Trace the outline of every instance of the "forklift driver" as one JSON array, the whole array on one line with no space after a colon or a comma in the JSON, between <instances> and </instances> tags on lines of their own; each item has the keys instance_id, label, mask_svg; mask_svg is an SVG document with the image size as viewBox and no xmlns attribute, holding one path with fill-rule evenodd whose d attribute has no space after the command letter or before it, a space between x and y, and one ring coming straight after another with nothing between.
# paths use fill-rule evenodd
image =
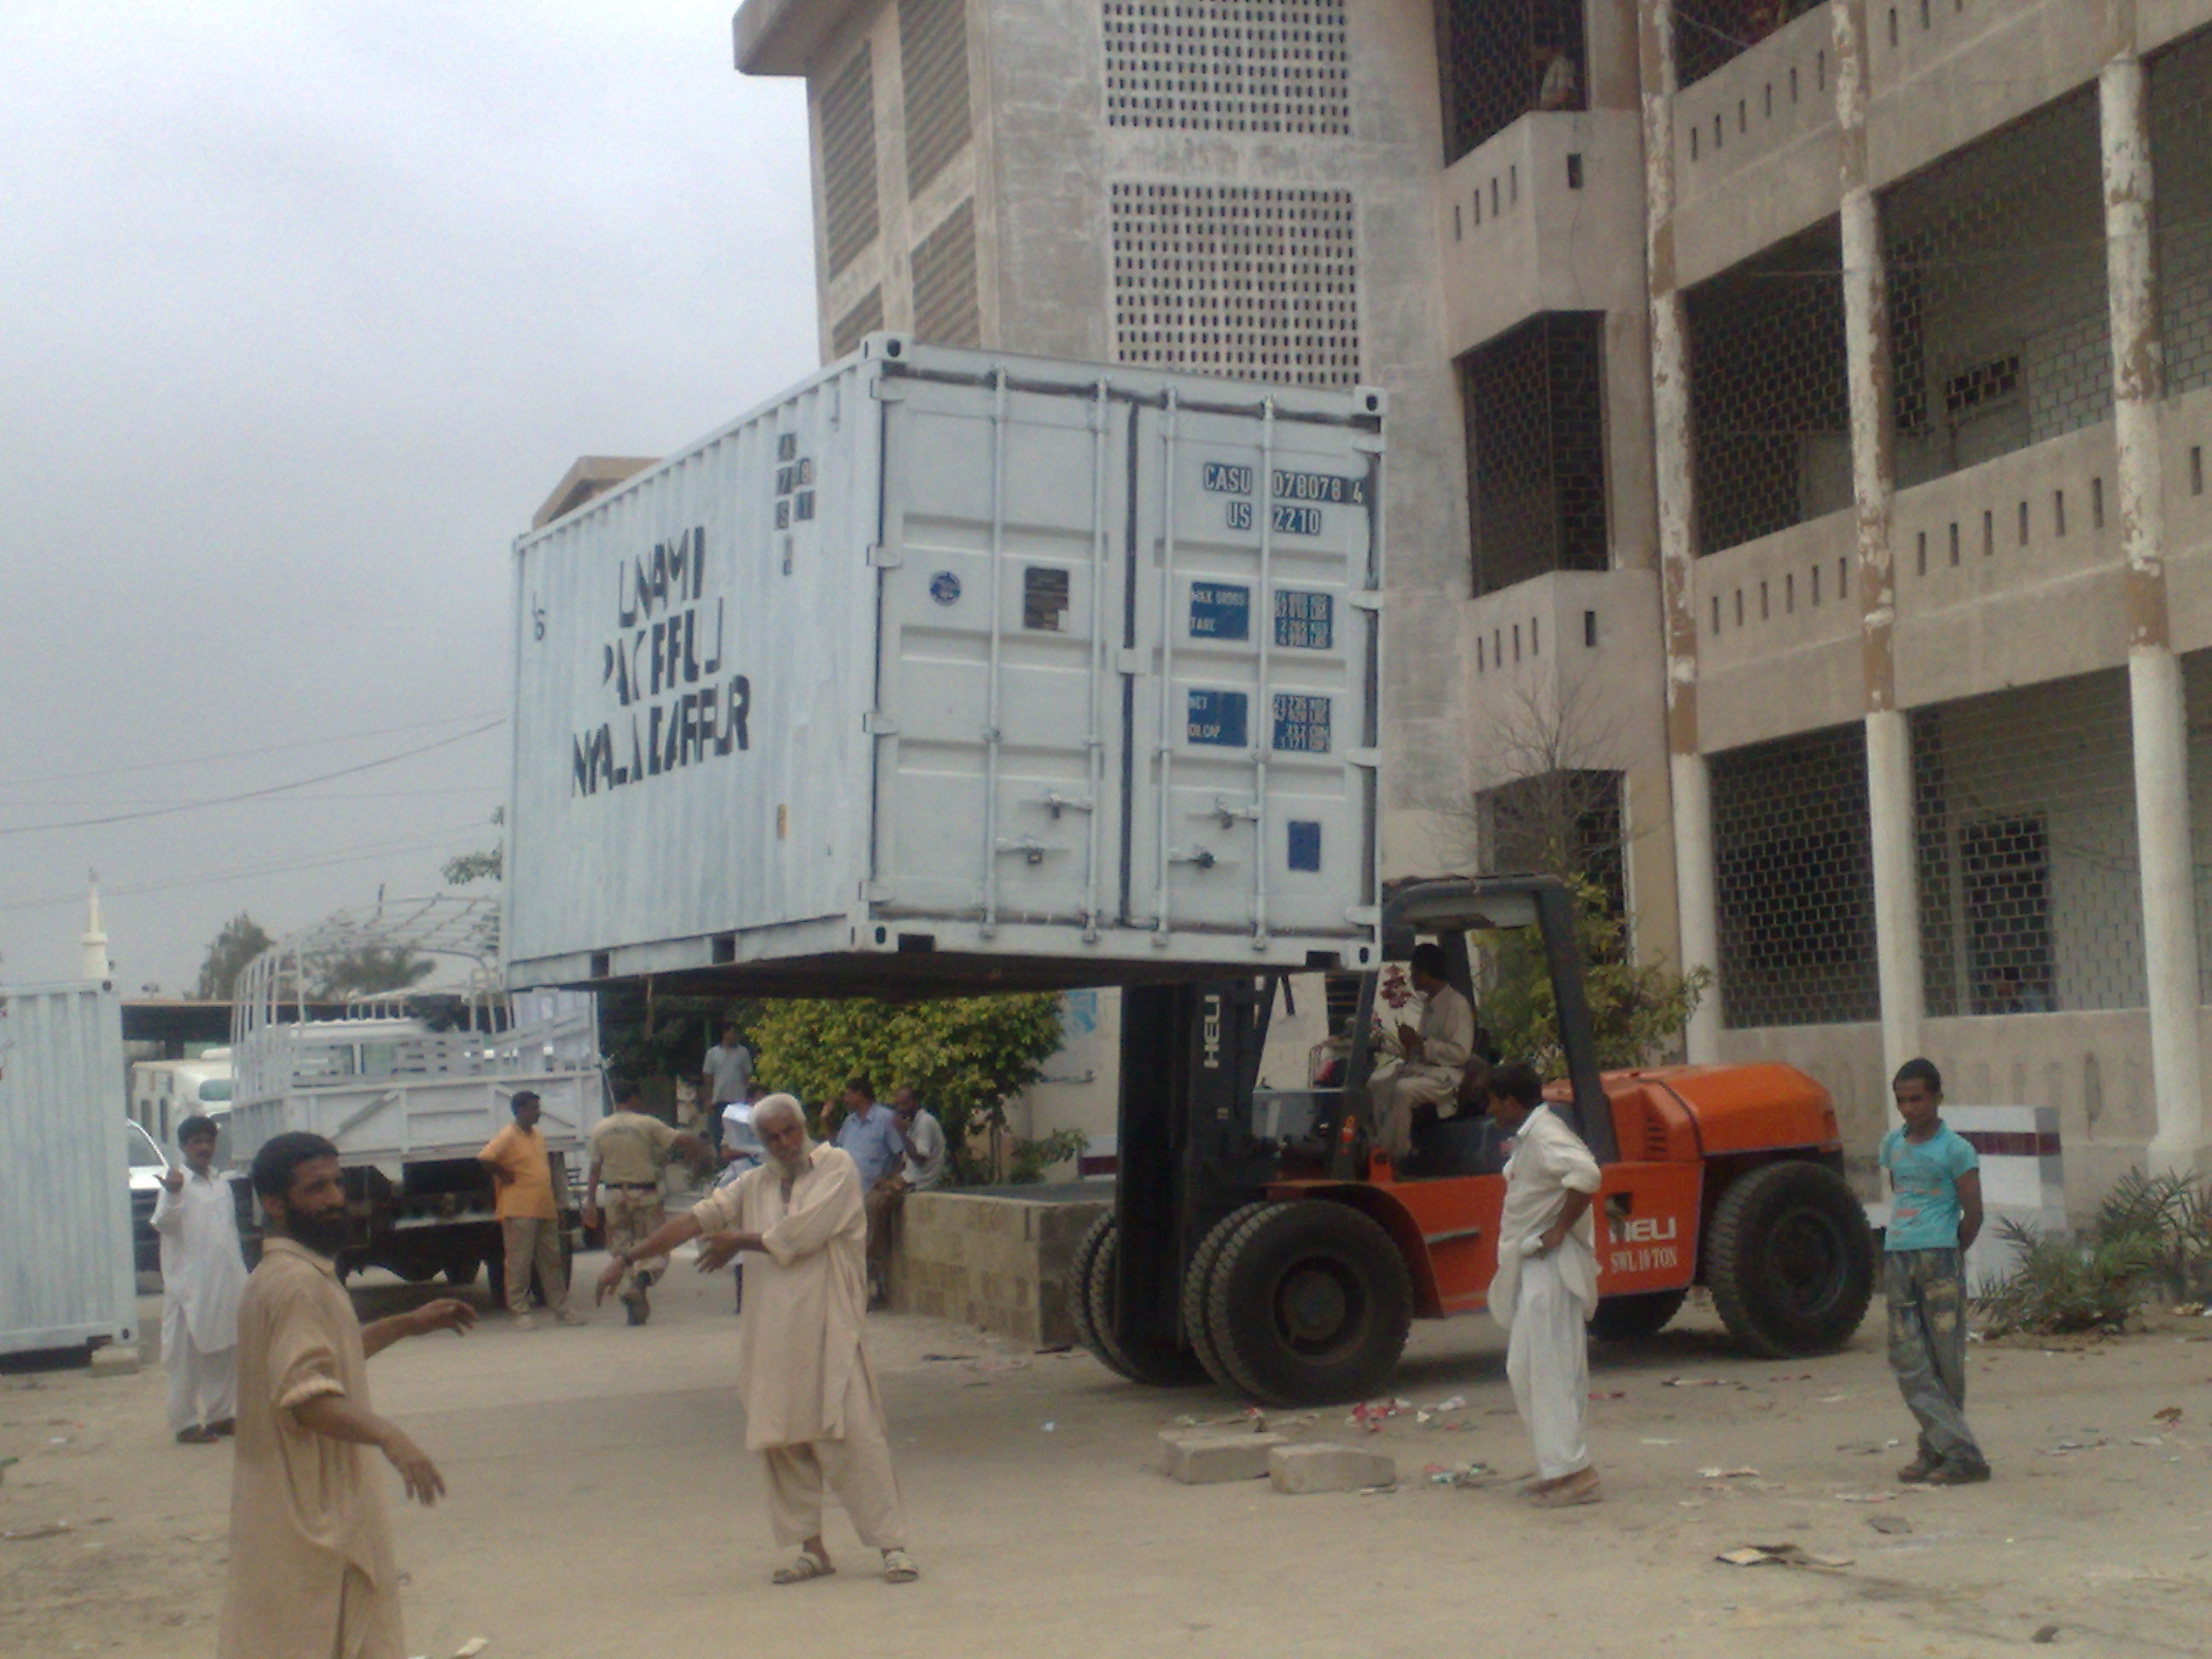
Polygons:
<instances>
[{"instance_id":1,"label":"forklift driver","mask_svg":"<svg viewBox=\"0 0 2212 1659\"><path fill-rule=\"evenodd\" d=\"M1426 1000L1418 1028L1401 1023L1381 1036L1380 1048L1400 1060L1395 1066L1379 1067L1369 1084L1370 1105L1384 1152L1395 1170L1409 1160L1416 1111L1448 1117L1457 1113L1462 1079L1477 1035L1474 1012L1468 999L1446 981L1447 959L1442 946L1431 943L1416 946L1409 964L1413 986Z\"/></svg>"}]
</instances>

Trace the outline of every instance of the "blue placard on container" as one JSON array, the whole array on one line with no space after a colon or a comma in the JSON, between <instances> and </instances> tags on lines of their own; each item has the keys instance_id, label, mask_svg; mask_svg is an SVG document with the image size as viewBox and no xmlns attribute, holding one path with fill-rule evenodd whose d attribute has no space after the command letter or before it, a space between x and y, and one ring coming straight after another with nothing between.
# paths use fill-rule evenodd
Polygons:
<instances>
[{"instance_id":1,"label":"blue placard on container","mask_svg":"<svg viewBox=\"0 0 2212 1659\"><path fill-rule=\"evenodd\" d=\"M1319 754L1328 753L1331 747L1331 698L1311 694L1277 693L1273 696L1273 747L1279 751Z\"/></svg>"},{"instance_id":2,"label":"blue placard on container","mask_svg":"<svg viewBox=\"0 0 2212 1659\"><path fill-rule=\"evenodd\" d=\"M1318 872L1322 868L1322 826L1319 821L1295 820L1288 821L1288 866L1291 871Z\"/></svg>"},{"instance_id":3,"label":"blue placard on container","mask_svg":"<svg viewBox=\"0 0 2212 1659\"><path fill-rule=\"evenodd\" d=\"M1194 637L1233 641L1249 640L1250 629L1251 589L1243 585L1194 582L1191 588L1189 634Z\"/></svg>"},{"instance_id":4,"label":"blue placard on container","mask_svg":"<svg viewBox=\"0 0 2212 1659\"><path fill-rule=\"evenodd\" d=\"M1188 693L1186 738L1190 744L1237 748L1248 747L1248 695L1241 691L1192 690Z\"/></svg>"},{"instance_id":5,"label":"blue placard on container","mask_svg":"<svg viewBox=\"0 0 2212 1659\"><path fill-rule=\"evenodd\" d=\"M1276 591L1274 604L1274 642L1280 647L1321 649L1334 649L1334 598L1328 592L1285 589Z\"/></svg>"}]
</instances>

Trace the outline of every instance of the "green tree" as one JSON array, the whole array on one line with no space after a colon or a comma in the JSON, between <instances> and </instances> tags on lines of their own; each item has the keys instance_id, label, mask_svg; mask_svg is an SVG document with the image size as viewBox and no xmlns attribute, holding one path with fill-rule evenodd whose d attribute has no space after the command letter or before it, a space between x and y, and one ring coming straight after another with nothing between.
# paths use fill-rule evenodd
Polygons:
<instances>
[{"instance_id":1,"label":"green tree","mask_svg":"<svg viewBox=\"0 0 2212 1659\"><path fill-rule=\"evenodd\" d=\"M418 983L435 969L435 963L430 958L413 956L405 947L368 945L319 957L306 963L311 1000L336 1002L352 995L371 995L405 989Z\"/></svg>"},{"instance_id":2,"label":"green tree","mask_svg":"<svg viewBox=\"0 0 2212 1659\"><path fill-rule=\"evenodd\" d=\"M1702 967L1687 975L1633 959L1625 917L1614 914L1607 892L1595 882L1573 882L1576 926L1600 1066L1614 1069L1646 1064L1672 1048L1712 981L1711 970ZM1547 1079L1565 1074L1555 1001L1540 932L1533 927L1471 936L1488 957L1480 1016L1505 1057L1528 1060Z\"/></svg>"},{"instance_id":3,"label":"green tree","mask_svg":"<svg viewBox=\"0 0 2212 1659\"><path fill-rule=\"evenodd\" d=\"M228 1001L234 995L237 981L246 965L271 945L273 939L247 913L241 912L225 925L209 947L199 972L196 988L196 994L204 1000Z\"/></svg>"},{"instance_id":4,"label":"green tree","mask_svg":"<svg viewBox=\"0 0 2212 1659\"><path fill-rule=\"evenodd\" d=\"M1039 1078L1042 1064L1063 1042L1060 997L1052 994L1020 994L894 1005L872 1000L766 1002L749 1024L757 1075L773 1089L792 1092L817 1109L833 1101L848 1078L866 1075L884 1095L899 1083L911 1083L946 1130L955 1184L988 1179L989 1170L969 1145L977 1131L1006 1129L1005 1100Z\"/></svg>"},{"instance_id":5,"label":"green tree","mask_svg":"<svg viewBox=\"0 0 2212 1659\"><path fill-rule=\"evenodd\" d=\"M446 885L459 887L481 879L499 882L503 877L503 841L496 840L489 848L465 853L448 860L441 867L441 875ZM504 806L493 811L489 821L495 826L503 824Z\"/></svg>"}]
</instances>

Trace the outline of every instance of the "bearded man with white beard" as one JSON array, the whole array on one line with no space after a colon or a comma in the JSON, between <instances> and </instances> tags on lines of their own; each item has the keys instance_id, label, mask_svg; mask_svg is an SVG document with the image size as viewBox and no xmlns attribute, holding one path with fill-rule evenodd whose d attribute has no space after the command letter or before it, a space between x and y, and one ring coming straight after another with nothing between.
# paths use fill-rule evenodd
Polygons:
<instances>
[{"instance_id":1,"label":"bearded man with white beard","mask_svg":"<svg viewBox=\"0 0 2212 1659\"><path fill-rule=\"evenodd\" d=\"M763 1457L772 1527L779 1545L801 1547L796 1563L775 1573L777 1584L805 1582L834 1571L821 1532L824 1485L844 1507L862 1541L880 1550L884 1577L892 1583L911 1582L920 1572L906 1549L905 1522L880 1399L861 1336L866 1295L865 1195L856 1164L843 1150L811 1141L799 1101L778 1093L754 1104L751 1121L763 1146L764 1162L627 1249L614 1252L597 1288L601 1301L618 1286L631 1259L665 1255L681 1243L704 1236L698 1266L711 1273L744 1252L745 1307L738 1334L737 1382L746 1419L746 1446Z\"/></svg>"}]
</instances>

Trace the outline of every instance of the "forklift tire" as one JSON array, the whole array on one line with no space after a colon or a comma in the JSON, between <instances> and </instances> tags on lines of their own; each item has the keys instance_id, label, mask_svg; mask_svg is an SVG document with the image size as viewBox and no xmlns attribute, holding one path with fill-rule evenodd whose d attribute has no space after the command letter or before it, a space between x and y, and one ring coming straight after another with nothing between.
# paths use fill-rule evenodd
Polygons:
<instances>
[{"instance_id":1,"label":"forklift tire","mask_svg":"<svg viewBox=\"0 0 2212 1659\"><path fill-rule=\"evenodd\" d=\"M1198 1356L1189 1349L1150 1344L1135 1348L1121 1341L1115 1334L1117 1243L1117 1229L1109 1217L1091 1259L1088 1278L1089 1322L1097 1339L1091 1350L1108 1367L1126 1379L1146 1386L1169 1388L1192 1386L1210 1380Z\"/></svg>"},{"instance_id":2,"label":"forklift tire","mask_svg":"<svg viewBox=\"0 0 2212 1659\"><path fill-rule=\"evenodd\" d=\"M1110 1209L1092 1224L1078 1243L1071 1257L1066 1287L1067 1310L1079 1345L1087 1349L1111 1368L1112 1362L1104 1352L1091 1316L1091 1276L1102 1243L1115 1226L1115 1218Z\"/></svg>"},{"instance_id":3,"label":"forklift tire","mask_svg":"<svg viewBox=\"0 0 2212 1659\"><path fill-rule=\"evenodd\" d=\"M1212 1340L1211 1323L1211 1286L1214 1268L1229 1238L1244 1221L1268 1205L1264 1201L1245 1205L1232 1212L1205 1235L1194 1255L1182 1290L1182 1316L1185 1334L1209 1375L1224 1388L1237 1393L1242 1388L1222 1361L1217 1344Z\"/></svg>"},{"instance_id":4,"label":"forklift tire","mask_svg":"<svg viewBox=\"0 0 2212 1659\"><path fill-rule=\"evenodd\" d=\"M1814 1163L1792 1159L1757 1168L1740 1177L1721 1198L1705 1250L1706 1278L1721 1318L1738 1346L1757 1358L1780 1358L1832 1352L1847 1343L1864 1318L1872 1292L1875 1268L1872 1235L1863 1208L1839 1174Z\"/></svg>"},{"instance_id":5,"label":"forklift tire","mask_svg":"<svg viewBox=\"0 0 2212 1659\"><path fill-rule=\"evenodd\" d=\"M1686 1298L1686 1288L1612 1297L1601 1300L1589 1322L1591 1335L1608 1340L1638 1340L1658 1334L1677 1314Z\"/></svg>"},{"instance_id":6,"label":"forklift tire","mask_svg":"<svg viewBox=\"0 0 2212 1659\"><path fill-rule=\"evenodd\" d=\"M1224 1366L1243 1390L1264 1404L1279 1407L1315 1406L1365 1399L1380 1389L1402 1355L1413 1314L1413 1291L1408 1270L1396 1243L1376 1221L1344 1202L1307 1200L1271 1205L1246 1218L1224 1243L1211 1275L1209 1332Z\"/></svg>"}]
</instances>

